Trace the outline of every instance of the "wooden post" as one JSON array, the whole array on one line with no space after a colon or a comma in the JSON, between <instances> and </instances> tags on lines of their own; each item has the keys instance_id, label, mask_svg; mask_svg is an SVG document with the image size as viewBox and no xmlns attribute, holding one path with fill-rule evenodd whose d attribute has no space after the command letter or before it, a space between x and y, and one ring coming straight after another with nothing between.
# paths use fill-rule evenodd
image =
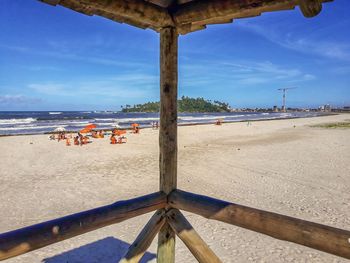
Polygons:
<instances>
[{"instance_id":1,"label":"wooden post","mask_svg":"<svg viewBox=\"0 0 350 263\"><path fill-rule=\"evenodd\" d=\"M170 225L174 230L179 237L189 249L192 253L199 263L221 263L221 261L209 247L202 239L198 234L180 211L176 209L170 209L167 214L168 221Z\"/></svg>"},{"instance_id":2,"label":"wooden post","mask_svg":"<svg viewBox=\"0 0 350 263\"><path fill-rule=\"evenodd\" d=\"M165 221L164 213L166 212L162 209L156 212L151 218L142 230L133 243L129 248L129 249L125 256L118 262L123 263L138 263L141 259L151 244L154 238L160 230L163 225L164 225Z\"/></svg>"},{"instance_id":3,"label":"wooden post","mask_svg":"<svg viewBox=\"0 0 350 263\"><path fill-rule=\"evenodd\" d=\"M160 154L159 158L160 180L160 190L168 194L177 187L177 80L178 76L177 71L178 34L176 28L170 27L160 29L160 123L159 140ZM175 261L175 234L167 222L161 230L159 234L158 244L157 261L159 263L171 263Z\"/></svg>"}]
</instances>

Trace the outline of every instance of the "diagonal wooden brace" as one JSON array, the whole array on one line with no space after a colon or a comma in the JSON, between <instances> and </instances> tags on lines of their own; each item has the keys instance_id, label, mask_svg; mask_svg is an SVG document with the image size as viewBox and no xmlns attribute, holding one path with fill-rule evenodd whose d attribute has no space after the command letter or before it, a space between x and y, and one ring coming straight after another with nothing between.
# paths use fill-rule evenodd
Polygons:
<instances>
[{"instance_id":1,"label":"diagonal wooden brace","mask_svg":"<svg viewBox=\"0 0 350 263\"><path fill-rule=\"evenodd\" d=\"M164 216L166 210L162 209L156 212L151 218L131 245L128 250L127 254L118 262L123 263L135 263L139 262L151 244L153 240L165 223L166 220Z\"/></svg>"},{"instance_id":2,"label":"diagonal wooden brace","mask_svg":"<svg viewBox=\"0 0 350 263\"><path fill-rule=\"evenodd\" d=\"M172 229L174 230L177 235L185 244L192 253L197 260L201 263L221 263L221 261L203 240L198 234L180 211L176 209L170 209L166 214L167 220Z\"/></svg>"}]
</instances>

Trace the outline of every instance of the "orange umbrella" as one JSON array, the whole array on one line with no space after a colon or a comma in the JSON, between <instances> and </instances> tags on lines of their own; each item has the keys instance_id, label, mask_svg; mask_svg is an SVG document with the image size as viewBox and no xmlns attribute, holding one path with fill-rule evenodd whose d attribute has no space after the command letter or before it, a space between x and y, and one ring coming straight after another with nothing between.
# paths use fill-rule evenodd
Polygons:
<instances>
[{"instance_id":1,"label":"orange umbrella","mask_svg":"<svg viewBox=\"0 0 350 263\"><path fill-rule=\"evenodd\" d=\"M80 133L87 133L91 132L91 129L89 128L85 128L81 130L80 129Z\"/></svg>"},{"instance_id":2,"label":"orange umbrella","mask_svg":"<svg viewBox=\"0 0 350 263\"><path fill-rule=\"evenodd\" d=\"M120 136L123 134L126 134L126 130L116 130L114 133L115 135Z\"/></svg>"},{"instance_id":3,"label":"orange umbrella","mask_svg":"<svg viewBox=\"0 0 350 263\"><path fill-rule=\"evenodd\" d=\"M90 129L90 130L95 128L98 127L94 124L87 124L89 125L85 126L85 128Z\"/></svg>"},{"instance_id":4,"label":"orange umbrella","mask_svg":"<svg viewBox=\"0 0 350 263\"><path fill-rule=\"evenodd\" d=\"M91 132L91 130L97 127L95 124L87 124L89 125L85 126L85 128L84 128L79 132L82 133L87 133Z\"/></svg>"}]
</instances>

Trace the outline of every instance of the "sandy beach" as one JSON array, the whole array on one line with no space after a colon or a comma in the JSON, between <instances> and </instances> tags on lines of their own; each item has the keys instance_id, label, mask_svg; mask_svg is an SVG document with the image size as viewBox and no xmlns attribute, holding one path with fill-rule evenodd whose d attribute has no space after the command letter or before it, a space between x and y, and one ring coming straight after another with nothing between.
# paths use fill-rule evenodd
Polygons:
<instances>
[{"instance_id":1,"label":"sandy beach","mask_svg":"<svg viewBox=\"0 0 350 263\"><path fill-rule=\"evenodd\" d=\"M310 126L316 124L350 120L350 113L340 115L310 118L253 122L248 126L246 122L225 124L221 126L207 125L179 127L178 166L178 188L261 209L350 230L350 129L328 129ZM46 135L0 137L0 233L115 202L158 191L158 130L142 129L140 134L128 134L128 143L120 145L111 145L108 138L96 139L89 145L67 147L64 142L49 141ZM208 220L194 214L184 213L201 236L224 262L346 262L345 259L287 242L277 240L264 235L220 222ZM152 214L150 213L121 223L94 231L29 253L4 262L88 263L93 262L118 262ZM197 262L181 241L177 239L176 262ZM145 256L145 262L155 262L156 239Z\"/></svg>"}]
</instances>

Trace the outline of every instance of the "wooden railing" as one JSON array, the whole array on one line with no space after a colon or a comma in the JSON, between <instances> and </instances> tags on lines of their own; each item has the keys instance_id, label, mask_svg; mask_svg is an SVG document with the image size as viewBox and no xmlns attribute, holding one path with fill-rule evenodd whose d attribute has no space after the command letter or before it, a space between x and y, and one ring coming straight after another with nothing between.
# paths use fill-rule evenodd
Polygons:
<instances>
[{"instance_id":1,"label":"wooden railing","mask_svg":"<svg viewBox=\"0 0 350 263\"><path fill-rule=\"evenodd\" d=\"M162 208L166 205L166 195L161 192L155 193L124 201L120 201L113 204L86 211L70 215L60 218L30 226L2 234L0 234L0 260L2 260L22 254L79 235L116 223Z\"/></svg>"},{"instance_id":2,"label":"wooden railing","mask_svg":"<svg viewBox=\"0 0 350 263\"><path fill-rule=\"evenodd\" d=\"M268 235L275 238L288 241L350 259L350 231L340 229L295 218L244 206L204 196L178 190L174 190L169 195L159 192L97 208L12 231L0 235L0 260L14 257L45 246L113 224L153 211L157 210L143 229L124 257L120 262L138 262L142 257L162 227L167 223L190 250L199 262L221 262L211 249L204 242L179 210L183 210L197 214L207 218L217 220Z\"/></svg>"}]
</instances>

